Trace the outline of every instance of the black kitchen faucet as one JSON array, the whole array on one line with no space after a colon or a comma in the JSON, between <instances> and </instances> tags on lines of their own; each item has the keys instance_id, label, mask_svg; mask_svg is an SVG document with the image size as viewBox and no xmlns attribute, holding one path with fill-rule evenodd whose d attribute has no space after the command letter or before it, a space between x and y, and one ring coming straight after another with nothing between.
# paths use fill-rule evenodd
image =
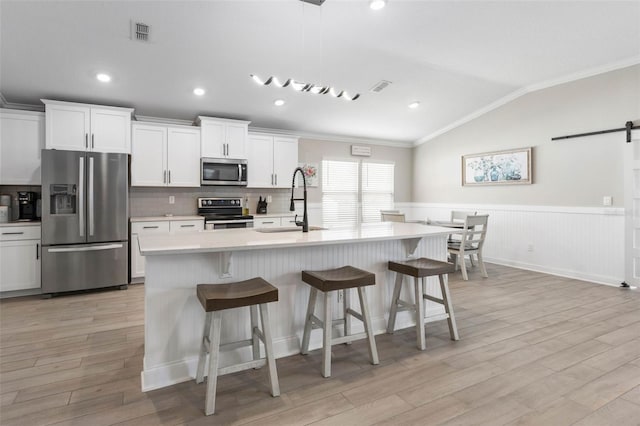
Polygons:
<instances>
[{"instance_id":1,"label":"black kitchen faucet","mask_svg":"<svg viewBox=\"0 0 640 426\"><path fill-rule=\"evenodd\" d=\"M302 223L297 221L297 214L294 219L297 226L302 226L302 232L308 232L309 229L307 211L307 192L306 181L303 169L299 167L294 170L292 180L292 189L290 205L290 211L295 211L295 201L304 201L303 219ZM295 180L296 174L299 170L303 180L303 186L304 190L303 194L303 198L294 198Z\"/></svg>"}]
</instances>

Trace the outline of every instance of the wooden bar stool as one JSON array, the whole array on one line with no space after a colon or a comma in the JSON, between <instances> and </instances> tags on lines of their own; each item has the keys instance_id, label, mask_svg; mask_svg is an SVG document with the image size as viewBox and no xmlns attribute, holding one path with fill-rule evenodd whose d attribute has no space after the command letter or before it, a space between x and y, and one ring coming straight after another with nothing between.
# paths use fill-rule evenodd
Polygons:
<instances>
[{"instance_id":1,"label":"wooden bar stool","mask_svg":"<svg viewBox=\"0 0 640 426\"><path fill-rule=\"evenodd\" d=\"M331 377L331 345L343 344L367 337L369 343L368 347L371 363L379 364L377 349L375 341L364 287L375 284L375 274L349 266L345 266L340 268L321 271L302 271L302 281L311 285L311 289L306 317L301 350L301 354L307 354L310 336L312 328L323 328L322 367L322 377ZM332 310L333 292L342 289L344 298L344 318L336 321L344 326L344 336L337 338L332 338ZM324 292L324 322L314 315L315 307L318 291ZM350 289L357 287L361 309L361 314L350 308ZM351 334L351 315L364 323L365 332L356 334Z\"/></svg>"},{"instance_id":2,"label":"wooden bar stool","mask_svg":"<svg viewBox=\"0 0 640 426\"><path fill-rule=\"evenodd\" d=\"M420 258L403 262L388 261L388 269L396 272L396 277L387 331L391 335L394 331L397 312L405 310L415 310L416 316L417 347L421 350L425 350L425 320L424 299L444 305L448 321L451 340L459 340L448 284L444 279L444 275L455 272L455 265L450 263L435 260L427 258ZM408 275L414 277L415 304L408 303L400 299L400 295L403 281L403 275ZM426 277L438 275L442 295L442 299L426 294ZM422 286L418 279L422 278Z\"/></svg>"},{"instance_id":3,"label":"wooden bar stool","mask_svg":"<svg viewBox=\"0 0 640 426\"><path fill-rule=\"evenodd\" d=\"M280 395L279 385L273 351L267 303L278 301L278 289L260 277L256 277L242 282L222 284L197 284L197 296L206 313L202 342L197 369L196 382L201 384L204 379L205 362L208 354L210 355L209 363L205 411L206 415L214 414L217 380L217 376L268 365L268 372L271 386L271 394L275 397ZM220 345L222 310L235 308L250 306L251 330L251 339ZM254 361L218 368L220 349L234 349L245 346L252 346ZM264 343L266 359L259 359L260 352L259 339ZM259 307L262 323L262 331L258 326L258 309Z\"/></svg>"}]
</instances>

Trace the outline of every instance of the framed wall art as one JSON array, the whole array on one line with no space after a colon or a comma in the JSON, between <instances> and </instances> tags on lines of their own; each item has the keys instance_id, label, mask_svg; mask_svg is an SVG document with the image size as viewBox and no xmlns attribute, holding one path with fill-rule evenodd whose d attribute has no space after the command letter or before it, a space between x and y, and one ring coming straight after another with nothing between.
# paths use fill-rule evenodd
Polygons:
<instances>
[{"instance_id":1,"label":"framed wall art","mask_svg":"<svg viewBox=\"0 0 640 426\"><path fill-rule=\"evenodd\" d=\"M467 155L462 157L462 185L467 185L522 184L532 184L532 147L501 151Z\"/></svg>"}]
</instances>

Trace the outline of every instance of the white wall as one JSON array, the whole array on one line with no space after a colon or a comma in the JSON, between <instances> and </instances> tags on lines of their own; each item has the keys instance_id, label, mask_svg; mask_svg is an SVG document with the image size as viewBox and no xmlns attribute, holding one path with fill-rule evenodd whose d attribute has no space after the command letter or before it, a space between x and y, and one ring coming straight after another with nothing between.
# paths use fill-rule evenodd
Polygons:
<instances>
[{"instance_id":1,"label":"white wall","mask_svg":"<svg viewBox=\"0 0 640 426\"><path fill-rule=\"evenodd\" d=\"M619 284L624 278L624 216L623 171L625 139L624 132L552 142L550 137L621 127L627 121L640 119L640 65L623 69L530 93L428 142L414 149L414 166L413 203L402 206L409 216L415 218L447 218L452 209L473 210L489 213L490 218L485 257L493 262L613 285ZM533 185L461 186L461 155L508 149L533 146ZM602 196L613 196L613 207L602 207Z\"/></svg>"}]
</instances>

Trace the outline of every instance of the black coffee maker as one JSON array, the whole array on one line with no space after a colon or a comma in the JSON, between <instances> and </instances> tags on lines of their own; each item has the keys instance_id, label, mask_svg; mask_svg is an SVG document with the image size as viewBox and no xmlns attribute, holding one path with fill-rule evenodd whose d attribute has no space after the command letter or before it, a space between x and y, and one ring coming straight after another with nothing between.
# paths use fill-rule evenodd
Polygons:
<instances>
[{"instance_id":1,"label":"black coffee maker","mask_svg":"<svg viewBox=\"0 0 640 426\"><path fill-rule=\"evenodd\" d=\"M18 220L34 220L38 219L37 205L38 199L38 193L29 191L19 191L18 194Z\"/></svg>"}]
</instances>

